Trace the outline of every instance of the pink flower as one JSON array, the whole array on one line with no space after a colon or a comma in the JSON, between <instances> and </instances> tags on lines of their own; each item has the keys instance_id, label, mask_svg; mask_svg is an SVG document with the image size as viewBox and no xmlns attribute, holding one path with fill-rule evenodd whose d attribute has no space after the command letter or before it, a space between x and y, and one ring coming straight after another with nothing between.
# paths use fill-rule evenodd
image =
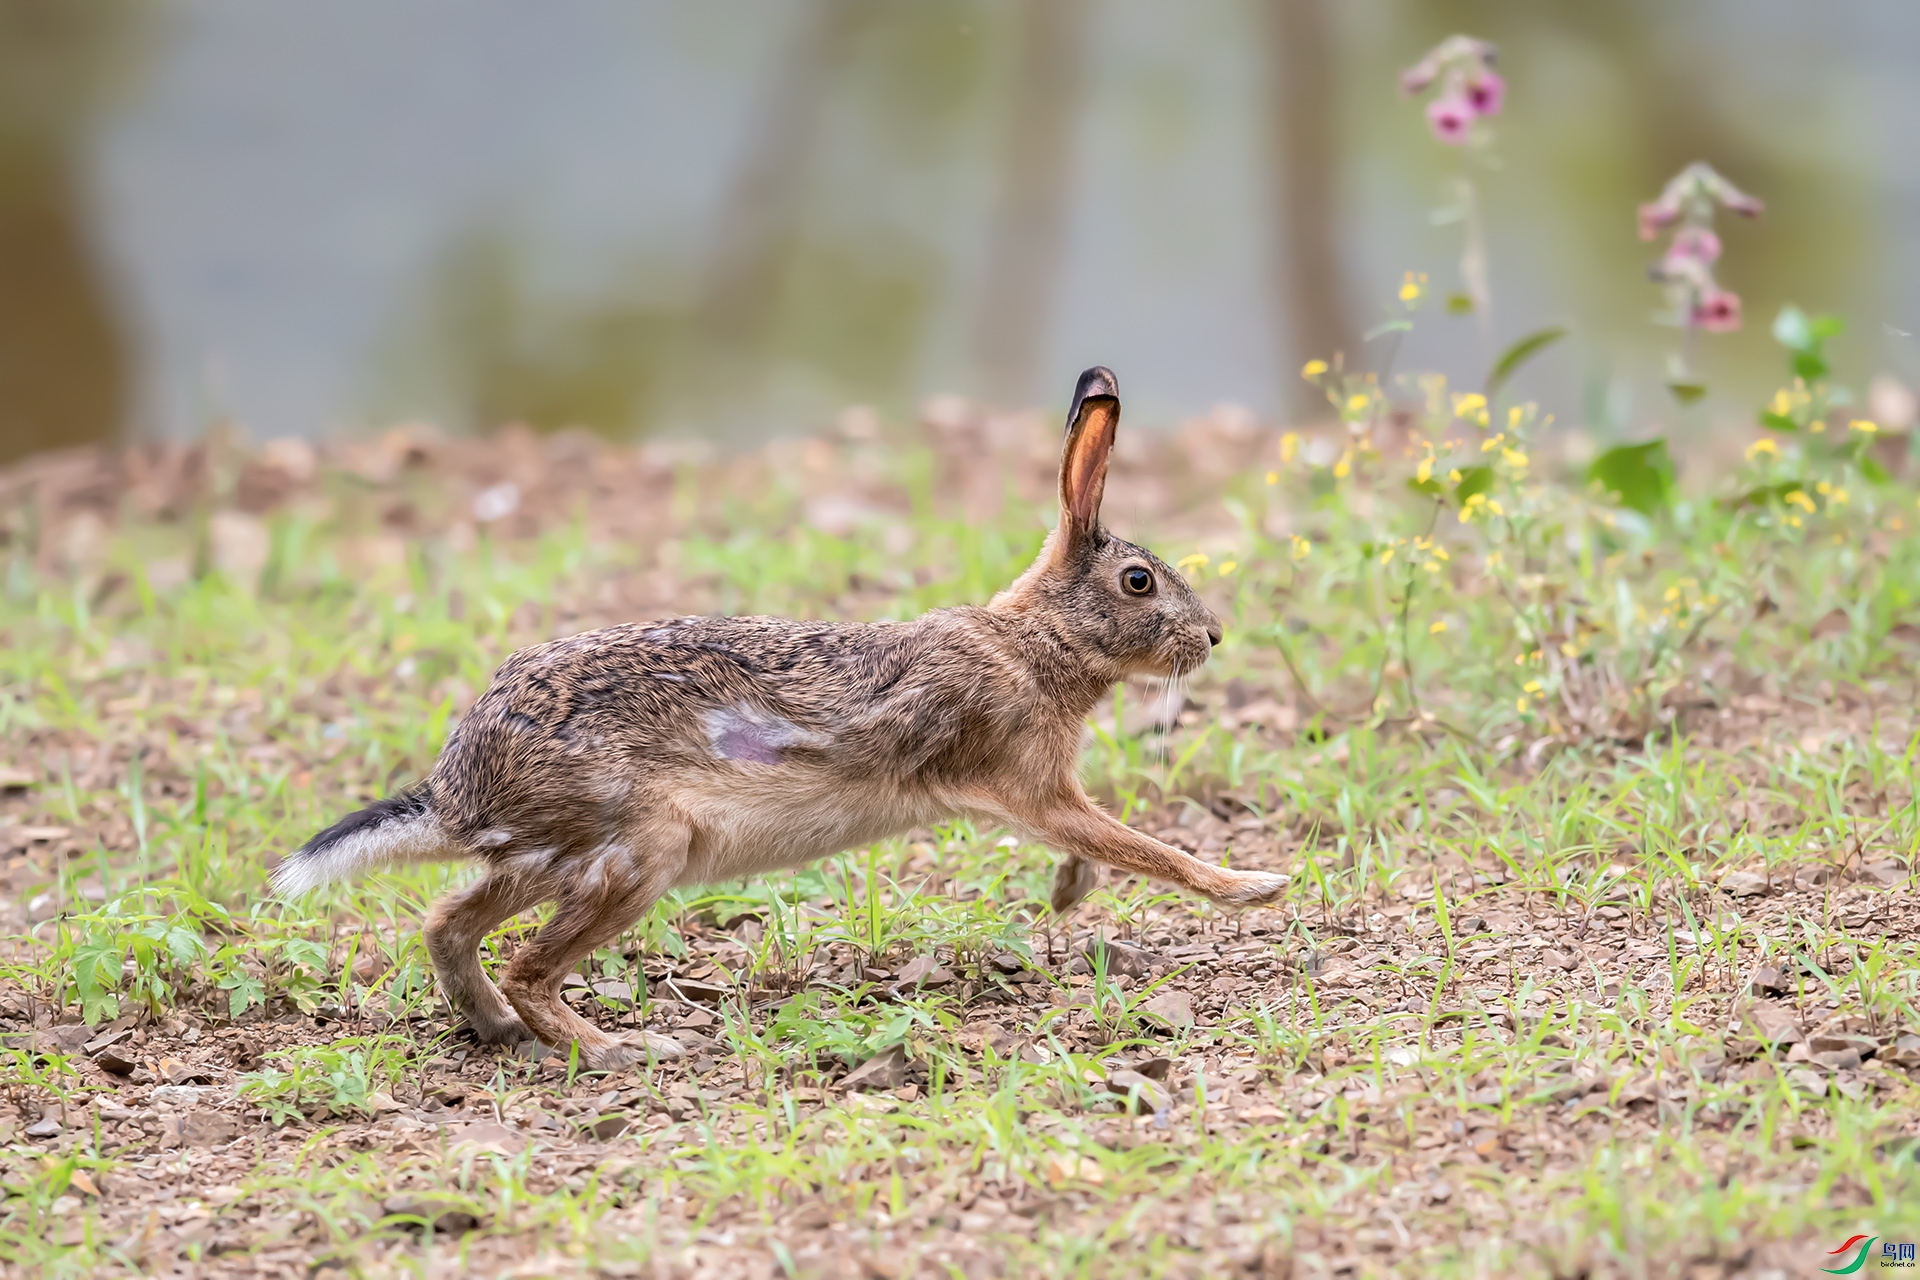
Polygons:
<instances>
[{"instance_id":1,"label":"pink flower","mask_svg":"<svg viewBox=\"0 0 1920 1280\"><path fill-rule=\"evenodd\" d=\"M1431 130L1438 141L1450 145L1460 145L1466 142L1470 126L1475 114L1474 109L1465 97L1446 92L1427 103L1426 114Z\"/></svg>"},{"instance_id":2,"label":"pink flower","mask_svg":"<svg viewBox=\"0 0 1920 1280\"><path fill-rule=\"evenodd\" d=\"M1643 240L1651 240L1655 238L1659 230L1677 220L1681 212L1681 202L1677 194L1669 190L1654 202L1640 205L1638 211L1639 236Z\"/></svg>"},{"instance_id":3,"label":"pink flower","mask_svg":"<svg viewBox=\"0 0 1920 1280\"><path fill-rule=\"evenodd\" d=\"M1689 226L1680 229L1676 232L1666 255L1669 260L1682 259L1708 264L1715 262L1721 254L1722 246L1716 234L1709 227Z\"/></svg>"},{"instance_id":4,"label":"pink flower","mask_svg":"<svg viewBox=\"0 0 1920 1280\"><path fill-rule=\"evenodd\" d=\"M1468 78L1465 87L1466 100L1477 115L1486 116L1499 114L1503 103L1505 87L1503 78L1489 67Z\"/></svg>"},{"instance_id":5,"label":"pink flower","mask_svg":"<svg viewBox=\"0 0 1920 1280\"><path fill-rule=\"evenodd\" d=\"M1709 332L1729 332L1738 330L1741 325L1741 304L1739 296L1729 291L1710 289L1701 294L1695 303L1691 318L1692 324Z\"/></svg>"}]
</instances>

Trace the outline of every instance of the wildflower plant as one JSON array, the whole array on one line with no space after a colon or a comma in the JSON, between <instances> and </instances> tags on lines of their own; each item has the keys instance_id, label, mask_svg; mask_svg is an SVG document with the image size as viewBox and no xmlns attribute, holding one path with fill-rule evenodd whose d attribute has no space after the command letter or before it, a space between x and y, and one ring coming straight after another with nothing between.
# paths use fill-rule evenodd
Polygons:
<instances>
[{"instance_id":1,"label":"wildflower plant","mask_svg":"<svg viewBox=\"0 0 1920 1280\"><path fill-rule=\"evenodd\" d=\"M1638 207L1639 238L1650 242L1670 227L1671 235L1661 259L1648 268L1649 278L1666 290L1667 310L1656 316L1656 322L1680 328L1685 334L1682 350L1669 357L1668 389L1682 404L1698 400L1706 391L1692 371L1693 335L1699 331L1718 333L1739 330L1742 318L1740 296L1718 285L1713 271L1723 246L1713 227L1716 211L1723 208L1747 217L1757 217L1765 208L1760 200L1739 190L1704 162L1691 163L1668 183L1656 200Z\"/></svg>"},{"instance_id":2,"label":"wildflower plant","mask_svg":"<svg viewBox=\"0 0 1920 1280\"><path fill-rule=\"evenodd\" d=\"M1426 96L1425 116L1433 138L1488 167L1497 167L1490 119L1502 112L1506 83L1495 68L1496 48L1489 42L1458 33L1437 44L1401 75L1401 92L1408 97ZM1484 332L1488 331L1488 311L1491 300L1485 239L1476 186L1469 170L1464 168L1455 180L1453 201L1430 215L1435 224L1462 223L1466 235L1460 266L1463 291L1448 298L1449 311L1459 314L1478 312Z\"/></svg>"}]
</instances>

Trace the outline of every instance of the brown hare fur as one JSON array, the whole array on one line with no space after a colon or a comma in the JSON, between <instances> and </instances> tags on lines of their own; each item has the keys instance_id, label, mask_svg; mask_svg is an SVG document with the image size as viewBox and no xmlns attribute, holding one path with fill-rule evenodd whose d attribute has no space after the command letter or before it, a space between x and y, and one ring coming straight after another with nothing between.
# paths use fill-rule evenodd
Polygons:
<instances>
[{"instance_id":1,"label":"brown hare fur","mask_svg":"<svg viewBox=\"0 0 1920 1280\"><path fill-rule=\"evenodd\" d=\"M784 869L959 815L1009 827L1068 855L1054 880L1053 907L1062 912L1091 889L1098 863L1173 884L1234 907L1271 900L1283 878L1213 866L1124 825L1085 796L1075 772L1085 717L1118 680L1133 675L1176 677L1202 665L1221 636L1219 623L1170 565L1104 530L1098 516L1120 409L1114 375L1098 367L1082 375L1070 410L1059 483L1059 520L1033 565L986 606L949 607L906 622L835 624L760 617L695 617L611 627L523 649L505 661L422 783L319 832L276 871L275 890L291 895L377 864L467 857L485 863L484 877L436 903L424 930L443 991L485 1043L533 1037L559 1049L575 1042L587 1066L607 1070L679 1048L662 1037L616 1038L586 1022L560 1000L560 981L579 960L623 933L668 889ZM493 985L477 956L483 937L508 917L549 900L557 909Z\"/></svg>"}]
</instances>

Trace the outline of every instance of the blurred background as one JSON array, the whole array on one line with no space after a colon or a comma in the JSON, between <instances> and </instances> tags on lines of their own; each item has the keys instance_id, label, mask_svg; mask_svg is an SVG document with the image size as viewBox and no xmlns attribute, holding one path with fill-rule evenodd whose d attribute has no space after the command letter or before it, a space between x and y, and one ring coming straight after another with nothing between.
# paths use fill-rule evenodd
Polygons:
<instances>
[{"instance_id":1,"label":"blurred background","mask_svg":"<svg viewBox=\"0 0 1920 1280\"><path fill-rule=\"evenodd\" d=\"M1133 422L1170 422L1229 403L1266 419L1317 416L1300 363L1341 350L1371 368L1383 353L1361 342L1410 268L1456 290L1461 228L1431 220L1461 162L1397 91L1397 72L1454 30L1496 41L1510 92L1497 124L1500 167L1478 177L1491 257L1491 325L1430 308L1395 359L1473 381L1513 337L1552 322L1575 332L1522 376L1562 419L1611 433L1749 423L1784 367L1766 327L1783 302L1844 314L1851 327L1833 354L1842 381L1920 375L1920 5L1908 0L1185 0L704 0L698 4L595 0L0 0L0 459L88 441L188 436L230 419L256 439L361 431L406 419L477 431L507 422L745 441L815 427L852 402L904 416L924 394L954 391L998 406L1059 405L1086 363L1119 370ZM1682 412L1660 390L1673 332L1659 329L1634 209L1695 158L1768 201L1763 219L1723 225L1722 283L1745 297L1745 330L1700 342L1708 399Z\"/></svg>"}]
</instances>

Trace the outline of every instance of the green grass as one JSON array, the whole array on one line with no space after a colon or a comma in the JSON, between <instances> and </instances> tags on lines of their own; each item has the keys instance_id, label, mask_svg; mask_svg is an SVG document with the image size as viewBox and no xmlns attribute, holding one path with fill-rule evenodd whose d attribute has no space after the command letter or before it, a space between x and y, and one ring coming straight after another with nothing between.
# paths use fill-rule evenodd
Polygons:
<instances>
[{"instance_id":1,"label":"green grass","mask_svg":"<svg viewBox=\"0 0 1920 1280\"><path fill-rule=\"evenodd\" d=\"M58 509L10 517L0 598L0 835L11 849L0 1027L19 1041L0 1058L0 1263L18 1274L144 1274L185 1258L209 1274L273 1274L331 1260L352 1274L1714 1276L1771 1266L1798 1274L1856 1230L1894 1238L1920 1218L1916 1091L1897 1036L1920 1030L1920 936L1910 882L1920 826L1913 656L1903 627L1920 620L1913 494L1845 473L1847 458L1791 460L1850 490L1846 502L1726 504L1706 493L1648 518L1576 483L1542 483L1540 458L1497 465L1485 492L1502 507L1465 520L1403 484L1423 456L1358 452L1338 468L1278 461L1273 441L1224 481L1180 440L1122 442L1123 462L1151 454L1166 497L1129 500L1137 472L1112 485L1145 526L1125 530L1188 562L1231 641L1198 679L1178 726L1142 726L1152 691L1128 689L1095 721L1082 767L1089 786L1129 819L1205 855L1291 874L1287 901L1241 918L1132 882L1111 882L1067 922L1043 909L1052 857L967 824L911 833L814 868L672 895L582 980L624 983L579 1005L610 1025L680 1027L691 1014L692 1065L613 1077L584 1076L564 1054L536 1061L463 1043L440 1000L417 931L435 894L467 873L428 868L341 886L292 908L266 898L264 864L340 813L428 769L449 725L521 643L666 609L760 610L837 617L908 616L927 607L982 599L1012 577L1045 530L1025 492L1047 492L1039 464L1014 452L978 463L1008 477L1001 513L966 513L934 484L927 454L830 451L813 477L770 460L681 469L638 542L609 533L608 514L633 498L568 488L499 537L459 524L460 485L425 470L373 484L331 465L301 499L261 519L266 560L221 564L209 501L176 523L125 514L91 557L67 560ZM1806 1031L1853 1032L1873 1041L1867 1064L1825 1070L1755 1044L1742 1016L1757 969ZM155 1079L132 1085L83 1053L30 1048L35 1020L125 1021ZM844 536L803 519L805 500L847 475L886 501ZM1105 1083L1117 1064L1167 1056L1169 1106L1142 1116ZM1141 944L1157 970L1072 972L1090 932ZM848 1095L846 1072L898 1045L908 1065L899 1091ZM153 1103L169 1061L212 1079L191 1103ZM952 980L919 989L895 987L913 956L933 956ZM403 542L380 519L411 503L418 531ZM1715 889L1750 870L1772 885L1737 898ZM509 923L488 943L491 960L539 923ZM223 1117L218 1141L194 1140L184 1116ZM57 1136L28 1137L44 1108L66 1108ZM1192 1025L1153 1010L1177 991L1189 998ZM719 993L675 1001L669 979ZM1440 405L1430 438L1462 430Z\"/></svg>"}]
</instances>

